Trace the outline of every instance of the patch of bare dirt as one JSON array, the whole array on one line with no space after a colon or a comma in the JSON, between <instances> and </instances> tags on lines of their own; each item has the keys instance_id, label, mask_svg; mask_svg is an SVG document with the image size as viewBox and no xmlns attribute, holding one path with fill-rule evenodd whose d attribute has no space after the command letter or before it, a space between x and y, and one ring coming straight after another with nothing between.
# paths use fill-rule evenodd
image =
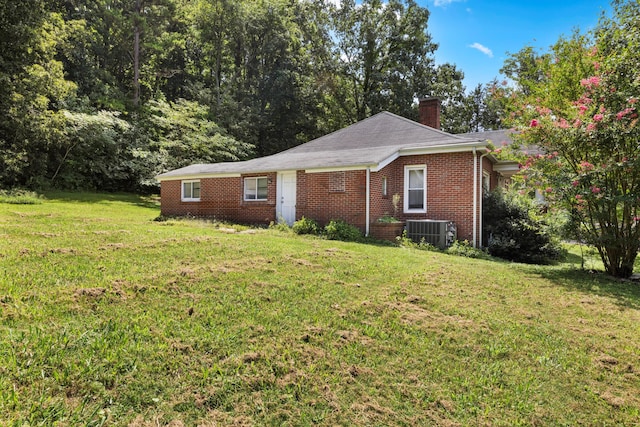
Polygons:
<instances>
[{"instance_id":1,"label":"patch of bare dirt","mask_svg":"<svg viewBox=\"0 0 640 427\"><path fill-rule=\"evenodd\" d=\"M250 353L245 353L241 358L243 362L243 363L248 364L258 361L264 357L261 353L257 352L248 352Z\"/></svg>"},{"instance_id":2,"label":"patch of bare dirt","mask_svg":"<svg viewBox=\"0 0 640 427\"><path fill-rule=\"evenodd\" d=\"M74 292L74 296L78 297L82 296L92 298L99 298L105 295L106 293L106 289L104 288L80 288L82 289L78 289Z\"/></svg>"},{"instance_id":3,"label":"patch of bare dirt","mask_svg":"<svg viewBox=\"0 0 640 427\"><path fill-rule=\"evenodd\" d=\"M40 255L44 257L49 254L76 254L77 250L73 248L53 248L46 251L44 252Z\"/></svg>"},{"instance_id":4,"label":"patch of bare dirt","mask_svg":"<svg viewBox=\"0 0 640 427\"><path fill-rule=\"evenodd\" d=\"M473 320L456 315L446 315L446 314L434 311L430 311L416 304L409 302L395 302L387 304L389 308L399 311L401 320L408 324L416 324L428 327L429 328L441 328L443 323L452 325L467 326L475 325Z\"/></svg>"},{"instance_id":5,"label":"patch of bare dirt","mask_svg":"<svg viewBox=\"0 0 640 427\"><path fill-rule=\"evenodd\" d=\"M105 245L98 248L100 250L116 250L123 249L129 247L126 244L118 242L119 243L109 243Z\"/></svg>"},{"instance_id":6,"label":"patch of bare dirt","mask_svg":"<svg viewBox=\"0 0 640 427\"><path fill-rule=\"evenodd\" d=\"M605 392L600 394L600 396L606 403L615 408L619 408L626 404L625 400L621 397L615 395L609 391L605 391Z\"/></svg>"},{"instance_id":7,"label":"patch of bare dirt","mask_svg":"<svg viewBox=\"0 0 640 427\"><path fill-rule=\"evenodd\" d=\"M230 413L218 410L212 410L207 413L206 420L198 423L197 427L252 427L256 425L254 421L250 417L242 415L237 415L237 413Z\"/></svg>"},{"instance_id":8,"label":"patch of bare dirt","mask_svg":"<svg viewBox=\"0 0 640 427\"><path fill-rule=\"evenodd\" d=\"M32 235L41 237L50 238L59 237L62 235L55 233L51 233L39 232L37 233L32 233Z\"/></svg>"},{"instance_id":9,"label":"patch of bare dirt","mask_svg":"<svg viewBox=\"0 0 640 427\"><path fill-rule=\"evenodd\" d=\"M358 331L354 330L353 331L345 330L336 331L336 335L340 338L339 343L349 343L356 342L362 345L366 346L370 345L375 342L372 338L365 336L361 335Z\"/></svg>"},{"instance_id":10,"label":"patch of bare dirt","mask_svg":"<svg viewBox=\"0 0 640 427\"><path fill-rule=\"evenodd\" d=\"M320 267L319 265L315 264L310 261L306 259L297 258L287 257L287 260L292 263L299 266L310 267Z\"/></svg>"}]
</instances>

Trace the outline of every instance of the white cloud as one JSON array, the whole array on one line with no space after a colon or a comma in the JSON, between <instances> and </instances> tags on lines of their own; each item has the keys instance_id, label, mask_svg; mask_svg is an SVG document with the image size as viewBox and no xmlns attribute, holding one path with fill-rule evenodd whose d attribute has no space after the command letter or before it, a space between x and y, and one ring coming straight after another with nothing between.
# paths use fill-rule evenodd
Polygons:
<instances>
[{"instance_id":1,"label":"white cloud","mask_svg":"<svg viewBox=\"0 0 640 427\"><path fill-rule=\"evenodd\" d=\"M466 1L464 0L434 0L434 6L437 7L445 7L455 2Z\"/></svg>"},{"instance_id":2,"label":"white cloud","mask_svg":"<svg viewBox=\"0 0 640 427\"><path fill-rule=\"evenodd\" d=\"M481 44L476 42L468 46L479 51L491 58L493 57L493 52L487 47Z\"/></svg>"}]
</instances>

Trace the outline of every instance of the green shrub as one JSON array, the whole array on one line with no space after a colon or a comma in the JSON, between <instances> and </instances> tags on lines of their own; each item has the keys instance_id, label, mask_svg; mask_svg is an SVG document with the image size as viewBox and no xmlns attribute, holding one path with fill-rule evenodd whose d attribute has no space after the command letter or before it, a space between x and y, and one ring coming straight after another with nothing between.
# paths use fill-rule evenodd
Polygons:
<instances>
[{"instance_id":1,"label":"green shrub","mask_svg":"<svg viewBox=\"0 0 640 427\"><path fill-rule=\"evenodd\" d=\"M448 254L466 257L470 258L485 259L490 259L491 257L484 251L480 249L474 247L466 240L462 241L454 241L450 247L446 249L446 253Z\"/></svg>"},{"instance_id":2,"label":"green shrub","mask_svg":"<svg viewBox=\"0 0 640 427\"><path fill-rule=\"evenodd\" d=\"M286 221L282 220L278 221L274 221L270 222L268 229L274 229L283 232L290 232L292 228L288 225Z\"/></svg>"},{"instance_id":3,"label":"green shrub","mask_svg":"<svg viewBox=\"0 0 640 427\"><path fill-rule=\"evenodd\" d=\"M356 227L347 223L342 220L332 220L324 227L324 233L327 239L331 240L354 241L358 241L362 240L362 234L360 230Z\"/></svg>"},{"instance_id":4,"label":"green shrub","mask_svg":"<svg viewBox=\"0 0 640 427\"><path fill-rule=\"evenodd\" d=\"M534 210L533 206L528 206L525 202L514 197L507 197L500 191L495 191L485 195L483 202L483 211L485 239L488 244L487 248L490 255L513 261L534 264L548 264L563 258L565 253L561 246L558 239L553 237L545 223L541 220L535 218L530 211Z\"/></svg>"},{"instance_id":5,"label":"green shrub","mask_svg":"<svg viewBox=\"0 0 640 427\"><path fill-rule=\"evenodd\" d=\"M307 218L303 216L300 220L296 221L293 225L292 228L295 233L300 235L305 234L318 235L320 232L320 228L318 224L315 220Z\"/></svg>"},{"instance_id":6,"label":"green shrub","mask_svg":"<svg viewBox=\"0 0 640 427\"><path fill-rule=\"evenodd\" d=\"M39 204L43 202L43 197L34 192L25 190L17 189L11 190L0 190L0 203L15 204Z\"/></svg>"},{"instance_id":7,"label":"green shrub","mask_svg":"<svg viewBox=\"0 0 640 427\"><path fill-rule=\"evenodd\" d=\"M415 242L407 236L406 230L404 230L401 236L397 236L396 239L399 246L407 248L411 248L428 251L440 252L439 248L427 242L423 237L419 243Z\"/></svg>"}]
</instances>

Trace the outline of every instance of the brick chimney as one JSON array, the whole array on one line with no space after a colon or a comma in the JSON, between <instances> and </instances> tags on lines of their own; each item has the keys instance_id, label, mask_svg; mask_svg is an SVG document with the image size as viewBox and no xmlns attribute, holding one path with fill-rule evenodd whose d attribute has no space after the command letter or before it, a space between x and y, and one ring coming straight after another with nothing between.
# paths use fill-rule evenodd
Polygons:
<instances>
[{"instance_id":1,"label":"brick chimney","mask_svg":"<svg viewBox=\"0 0 640 427\"><path fill-rule=\"evenodd\" d=\"M419 121L421 124L440 130L441 103L439 98L435 97L430 97L428 98L423 98L419 100Z\"/></svg>"}]
</instances>

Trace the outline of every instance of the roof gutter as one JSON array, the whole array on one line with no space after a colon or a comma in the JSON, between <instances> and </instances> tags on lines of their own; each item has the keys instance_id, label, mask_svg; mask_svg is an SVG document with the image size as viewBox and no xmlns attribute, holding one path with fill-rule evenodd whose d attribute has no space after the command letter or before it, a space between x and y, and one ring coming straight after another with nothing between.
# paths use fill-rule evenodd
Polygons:
<instances>
[{"instance_id":1,"label":"roof gutter","mask_svg":"<svg viewBox=\"0 0 640 427\"><path fill-rule=\"evenodd\" d=\"M478 224L477 221L478 209L477 211L478 205L478 160L477 151L476 147L473 147L473 204L473 235L472 244L475 249L477 246L477 228Z\"/></svg>"},{"instance_id":2,"label":"roof gutter","mask_svg":"<svg viewBox=\"0 0 640 427\"><path fill-rule=\"evenodd\" d=\"M366 203L365 210L366 214L365 215L366 217L365 236L369 237L370 231L370 192L371 194L370 185L371 171L370 167L367 167L366 172Z\"/></svg>"},{"instance_id":3,"label":"roof gutter","mask_svg":"<svg viewBox=\"0 0 640 427\"><path fill-rule=\"evenodd\" d=\"M483 201L484 197L480 197L480 204L479 213L480 211L479 228L480 232L479 239L479 246L482 247L483 245ZM480 156L480 169L479 173L481 174L483 173L482 164L483 159L485 156L489 156L490 153L486 153Z\"/></svg>"},{"instance_id":4,"label":"roof gutter","mask_svg":"<svg viewBox=\"0 0 640 427\"><path fill-rule=\"evenodd\" d=\"M482 213L482 197L478 198L479 182L479 178L482 173L482 159L490 154L489 150L483 154L478 159L477 150L478 146L473 146L473 155L474 159L473 168L473 239L473 248L478 248L478 242L481 247L482 243L482 224L483 220ZM478 226L480 229L480 235L478 235ZM480 218L478 222L478 214Z\"/></svg>"}]
</instances>

